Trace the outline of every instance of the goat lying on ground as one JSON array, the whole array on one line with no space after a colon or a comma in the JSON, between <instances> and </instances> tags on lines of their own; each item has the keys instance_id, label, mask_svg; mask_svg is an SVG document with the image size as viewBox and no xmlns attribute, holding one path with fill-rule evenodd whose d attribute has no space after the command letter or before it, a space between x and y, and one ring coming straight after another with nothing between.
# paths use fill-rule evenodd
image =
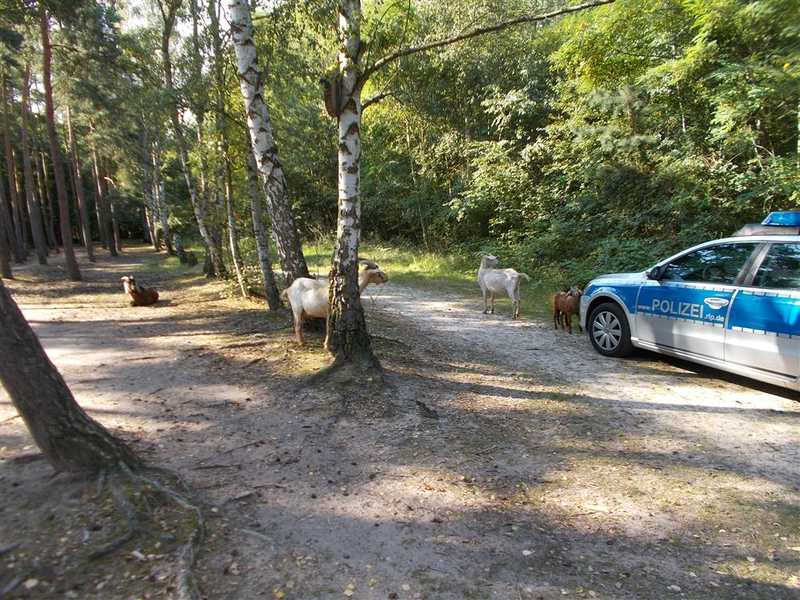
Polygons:
<instances>
[{"instance_id":1,"label":"goat lying on ground","mask_svg":"<svg viewBox=\"0 0 800 600\"><path fill-rule=\"evenodd\" d=\"M518 319L520 314L520 296L519 291L520 277L530 281L530 277L513 269L497 269L497 257L490 255L484 255L481 260L481 264L478 273L478 282L482 291L484 303L484 314L489 312L494 314L495 294L507 294L512 301L512 319ZM491 301L491 309L488 303L489 297Z\"/></svg>"},{"instance_id":2,"label":"goat lying on ground","mask_svg":"<svg viewBox=\"0 0 800 600\"><path fill-rule=\"evenodd\" d=\"M584 290L577 286L573 286L568 291L555 294L553 298L553 314L554 326L557 330L559 326L568 330L572 334L571 319L571 315L579 315L580 300ZM578 323L579 331L583 332L579 322Z\"/></svg>"},{"instance_id":3,"label":"goat lying on ground","mask_svg":"<svg viewBox=\"0 0 800 600\"><path fill-rule=\"evenodd\" d=\"M297 278L280 296L288 301L293 312L295 335L298 343L304 344L302 329L304 320L308 318L327 318L329 310L329 283L327 279ZM388 277L374 262L363 259L359 261L363 266L359 273L359 294L370 284L382 284L388 282Z\"/></svg>"},{"instance_id":4,"label":"goat lying on ground","mask_svg":"<svg viewBox=\"0 0 800 600\"><path fill-rule=\"evenodd\" d=\"M131 298L131 306L148 306L157 302L159 298L158 292L152 288L145 288L137 285L134 276L124 276L121 279L125 293Z\"/></svg>"}]
</instances>

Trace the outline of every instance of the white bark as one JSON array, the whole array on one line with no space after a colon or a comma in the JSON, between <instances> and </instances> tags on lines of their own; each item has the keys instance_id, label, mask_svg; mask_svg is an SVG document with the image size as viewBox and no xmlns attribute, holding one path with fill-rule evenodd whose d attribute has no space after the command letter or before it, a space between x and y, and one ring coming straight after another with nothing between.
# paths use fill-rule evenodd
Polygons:
<instances>
[{"instance_id":1,"label":"white bark","mask_svg":"<svg viewBox=\"0 0 800 600\"><path fill-rule=\"evenodd\" d=\"M264 85L254 40L250 9L246 0L228 0L229 19L234 46L238 73L253 153L262 182L266 188L269 209L273 231L287 286L297 277L308 277L308 271L295 223L293 212L288 199L286 181L274 137L268 108L264 98Z\"/></svg>"},{"instance_id":2,"label":"white bark","mask_svg":"<svg viewBox=\"0 0 800 600\"><path fill-rule=\"evenodd\" d=\"M263 279L265 296L269 310L278 310L281 306L280 296L276 285L272 268L272 261L270 256L268 238L264 224L261 200L262 193L258 181L257 169L254 158L251 153L248 157L247 168L251 199L251 210L254 234L259 262Z\"/></svg>"},{"instance_id":3,"label":"white bark","mask_svg":"<svg viewBox=\"0 0 800 600\"><path fill-rule=\"evenodd\" d=\"M360 137L361 115L361 38L360 34L361 0L339 0L338 30L340 49L338 57L339 62L340 102L338 109L338 206L337 237L330 277L329 299L331 307L329 311L325 347L334 354L338 362L357 362L363 367L380 368L372 350L360 297L358 281L358 252L361 232L360 177L361 143Z\"/></svg>"}]
</instances>

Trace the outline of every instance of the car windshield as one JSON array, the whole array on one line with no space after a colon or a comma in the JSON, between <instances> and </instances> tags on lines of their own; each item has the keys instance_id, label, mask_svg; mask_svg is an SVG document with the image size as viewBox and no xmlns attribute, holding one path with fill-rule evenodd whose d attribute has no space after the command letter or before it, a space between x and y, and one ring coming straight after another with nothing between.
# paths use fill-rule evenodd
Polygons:
<instances>
[{"instance_id":1,"label":"car windshield","mask_svg":"<svg viewBox=\"0 0 800 600\"><path fill-rule=\"evenodd\" d=\"M753 286L774 289L800 289L800 244L790 244L776 244L771 247L753 282Z\"/></svg>"},{"instance_id":2,"label":"car windshield","mask_svg":"<svg viewBox=\"0 0 800 600\"><path fill-rule=\"evenodd\" d=\"M662 279L672 281L699 282L713 283L730 285L734 284L742 268L754 249L756 243L730 243L705 247L689 253L669 263L665 269Z\"/></svg>"}]
</instances>

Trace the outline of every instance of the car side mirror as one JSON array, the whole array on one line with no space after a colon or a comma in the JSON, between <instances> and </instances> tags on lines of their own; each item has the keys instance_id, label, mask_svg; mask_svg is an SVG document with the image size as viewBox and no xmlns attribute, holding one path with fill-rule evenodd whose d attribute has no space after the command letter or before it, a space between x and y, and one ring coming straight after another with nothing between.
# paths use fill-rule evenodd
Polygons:
<instances>
[{"instance_id":1,"label":"car side mirror","mask_svg":"<svg viewBox=\"0 0 800 600\"><path fill-rule=\"evenodd\" d=\"M646 272L646 277L651 280L655 280L657 281L662 278L664 269L660 266L655 266Z\"/></svg>"}]
</instances>

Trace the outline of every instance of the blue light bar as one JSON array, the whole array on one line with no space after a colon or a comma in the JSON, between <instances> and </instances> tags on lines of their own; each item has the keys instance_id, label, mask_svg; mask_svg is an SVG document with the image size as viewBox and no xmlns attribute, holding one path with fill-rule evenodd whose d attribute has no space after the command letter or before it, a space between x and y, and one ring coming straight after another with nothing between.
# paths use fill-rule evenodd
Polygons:
<instances>
[{"instance_id":1,"label":"blue light bar","mask_svg":"<svg viewBox=\"0 0 800 600\"><path fill-rule=\"evenodd\" d=\"M770 213L762 223L762 225L769 226L777 226L800 227L800 211L796 210L794 211L775 211Z\"/></svg>"}]
</instances>

